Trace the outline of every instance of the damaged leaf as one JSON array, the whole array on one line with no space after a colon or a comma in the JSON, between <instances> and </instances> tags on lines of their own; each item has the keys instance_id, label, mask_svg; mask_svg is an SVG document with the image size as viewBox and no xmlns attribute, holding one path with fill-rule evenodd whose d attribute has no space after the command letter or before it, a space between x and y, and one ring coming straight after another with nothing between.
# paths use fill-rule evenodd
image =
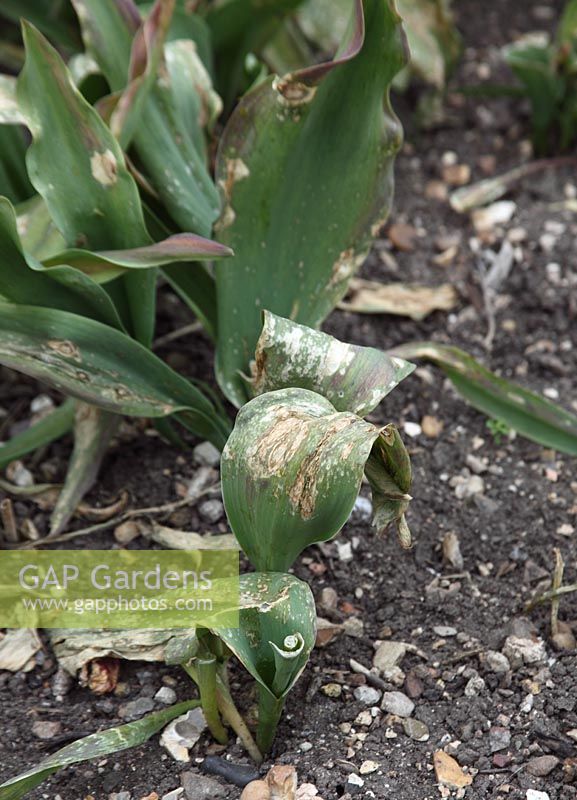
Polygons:
<instances>
[{"instance_id":1,"label":"damaged leaf","mask_svg":"<svg viewBox=\"0 0 577 800\"><path fill-rule=\"evenodd\" d=\"M433 362L442 368L458 391L471 405L484 413L492 419L500 421L527 438L538 443L572 455L577 455L577 417L540 396L494 374L481 365L472 357L458 348L430 342L415 342L395 348L394 353L401 357L415 359L422 358Z\"/></svg>"},{"instance_id":2,"label":"damaged leaf","mask_svg":"<svg viewBox=\"0 0 577 800\"><path fill-rule=\"evenodd\" d=\"M435 287L399 283L383 284L379 282L357 278L353 278L349 287L349 292L345 300L341 301L339 308L350 312L368 314L388 314L400 316L405 316L417 321L422 320L432 313L437 310L449 311L455 307L458 300L455 288L449 284L445 284Z\"/></svg>"},{"instance_id":3,"label":"damaged leaf","mask_svg":"<svg viewBox=\"0 0 577 800\"><path fill-rule=\"evenodd\" d=\"M392 359L380 350L343 343L329 335L311 329L265 311L263 317L263 329L257 345L253 373L253 390L257 395L274 390L293 387L311 390L327 398L337 411L349 411L362 417L374 410L385 396L413 371L413 365L401 359Z\"/></svg>"},{"instance_id":4,"label":"damaged leaf","mask_svg":"<svg viewBox=\"0 0 577 800\"><path fill-rule=\"evenodd\" d=\"M356 500L367 461L371 464L372 483L382 508L378 523L386 524L394 519L393 506L398 509L401 520L409 498L405 497L404 480L398 485L400 477L405 478L405 462L397 466L395 462L402 446L392 425L382 430L349 412L337 412L328 400L308 390L295 388L269 392L254 399L241 409L222 457L221 472L224 502L231 527L246 554L257 569L264 571L286 571L306 546L333 538L346 521Z\"/></svg>"},{"instance_id":5,"label":"damaged leaf","mask_svg":"<svg viewBox=\"0 0 577 800\"><path fill-rule=\"evenodd\" d=\"M388 87L405 60L400 22L391 0L355 0L348 33L335 60L280 77L266 78L244 97L230 118L220 144L216 170L225 208L216 227L219 240L233 248L236 254L229 267L216 266L219 313L217 368L219 383L228 398L240 407L249 393L240 373L246 373L260 333L262 308L312 327L318 326L345 292L349 280L363 261L375 232L388 216L392 191L392 164L401 142L401 127L389 104Z\"/></svg>"}]
</instances>

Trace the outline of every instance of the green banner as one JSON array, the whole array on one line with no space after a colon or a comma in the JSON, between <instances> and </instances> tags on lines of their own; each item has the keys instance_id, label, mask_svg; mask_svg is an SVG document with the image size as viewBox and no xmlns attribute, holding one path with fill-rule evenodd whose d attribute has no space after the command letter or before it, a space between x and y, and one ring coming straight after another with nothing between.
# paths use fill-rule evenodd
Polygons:
<instances>
[{"instance_id":1,"label":"green banner","mask_svg":"<svg viewBox=\"0 0 577 800\"><path fill-rule=\"evenodd\" d=\"M0 628L72 628L76 629L187 628L198 626L214 628L237 628L239 616L239 553L235 550L157 551L123 550L109 551L73 551L16 552L0 551Z\"/></svg>"}]
</instances>

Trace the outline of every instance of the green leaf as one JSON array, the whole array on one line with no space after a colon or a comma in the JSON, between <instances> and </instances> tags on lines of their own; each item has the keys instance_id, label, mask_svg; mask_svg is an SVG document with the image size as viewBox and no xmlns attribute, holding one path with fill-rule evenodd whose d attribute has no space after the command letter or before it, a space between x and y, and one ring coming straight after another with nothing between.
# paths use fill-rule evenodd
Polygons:
<instances>
[{"instance_id":1,"label":"green leaf","mask_svg":"<svg viewBox=\"0 0 577 800\"><path fill-rule=\"evenodd\" d=\"M394 353L401 357L429 360L441 367L459 392L470 404L490 417L501 421L527 438L545 446L577 456L577 416L514 383L497 376L478 363L474 358L458 348L429 342L417 342L396 347Z\"/></svg>"},{"instance_id":2,"label":"green leaf","mask_svg":"<svg viewBox=\"0 0 577 800\"><path fill-rule=\"evenodd\" d=\"M218 628L213 633L222 640L259 684L279 699L287 695L303 672L314 645L316 632L316 611L313 595L308 585L291 575L270 573L251 573L240 576L241 599L239 629Z\"/></svg>"},{"instance_id":3,"label":"green leaf","mask_svg":"<svg viewBox=\"0 0 577 800\"><path fill-rule=\"evenodd\" d=\"M226 126L217 161L217 177L223 193L225 209L217 228L219 240L236 250L229 269L219 264L216 269L219 321L218 377L222 389L230 400L240 406L248 396L241 374L247 372L261 328L261 308L316 328L345 293L348 281L365 258L372 236L387 217L391 201L393 160L401 142L401 128L387 98L391 81L405 60L399 19L390 0L355 0L349 36L335 61L262 82L242 100Z\"/></svg>"},{"instance_id":4,"label":"green leaf","mask_svg":"<svg viewBox=\"0 0 577 800\"><path fill-rule=\"evenodd\" d=\"M40 195L36 194L31 198L16 207L17 219L17 229L20 236L21 246L25 253L29 254L39 261L49 257L62 250L65 246L65 241L55 225L44 201Z\"/></svg>"},{"instance_id":5,"label":"green leaf","mask_svg":"<svg viewBox=\"0 0 577 800\"><path fill-rule=\"evenodd\" d=\"M208 259L213 260L232 255L232 251L223 245L192 234L183 233L174 235L160 242L143 247L116 251L91 252L86 250L72 249L57 253L43 261L45 267L62 264L67 264L85 274L92 276L94 280L101 282L108 281L132 269L148 269L174 263L179 263L193 259ZM188 264L185 269L200 269L200 265Z\"/></svg>"},{"instance_id":6,"label":"green leaf","mask_svg":"<svg viewBox=\"0 0 577 800\"><path fill-rule=\"evenodd\" d=\"M3 468L12 461L21 458L29 453L49 444L69 432L73 428L75 403L71 398L63 402L60 406L24 431L11 438L9 441L0 443L0 468Z\"/></svg>"},{"instance_id":7,"label":"green leaf","mask_svg":"<svg viewBox=\"0 0 577 800\"><path fill-rule=\"evenodd\" d=\"M449 6L449 0L397 0L397 6L404 23L411 55L410 68L423 80L440 89L444 88L447 77L447 72L456 61L460 53L461 47L460 38L452 17Z\"/></svg>"},{"instance_id":8,"label":"green leaf","mask_svg":"<svg viewBox=\"0 0 577 800\"><path fill-rule=\"evenodd\" d=\"M152 418L176 414L179 421L196 434L210 440L218 447L223 447L229 428L229 422L200 390L176 373L144 347L120 332L98 322L62 311L0 302L0 363L43 381L67 394L114 413Z\"/></svg>"},{"instance_id":9,"label":"green leaf","mask_svg":"<svg viewBox=\"0 0 577 800\"><path fill-rule=\"evenodd\" d=\"M51 215L69 246L94 250L125 249L149 244L150 238L146 230L137 186L126 167L121 149L107 126L74 86L71 76L60 56L36 29L26 22L22 24L26 50L26 62L18 81L18 98L21 111L32 133L33 141L28 151L27 161L30 178L37 191L43 196ZM124 282L134 335L143 342L150 345L154 326L155 274L151 273L125 276Z\"/></svg>"},{"instance_id":10,"label":"green leaf","mask_svg":"<svg viewBox=\"0 0 577 800\"><path fill-rule=\"evenodd\" d=\"M217 302L215 280L202 265L195 270L194 265L184 264L178 264L170 267L165 267L162 271L170 285L183 301L193 312L201 322L205 330L212 339L216 340L217 318Z\"/></svg>"},{"instance_id":11,"label":"green leaf","mask_svg":"<svg viewBox=\"0 0 577 800\"><path fill-rule=\"evenodd\" d=\"M380 350L343 343L329 335L311 329L265 311L263 329L257 344L253 380L253 390L256 395L274 390L293 387L311 390L327 398L337 411L349 411L363 418L379 405L383 398L414 370L414 365L400 359L392 359Z\"/></svg>"},{"instance_id":12,"label":"green leaf","mask_svg":"<svg viewBox=\"0 0 577 800\"><path fill-rule=\"evenodd\" d=\"M6 75L0 75L0 124L16 125L20 125L24 123L24 119L20 113L16 97L16 78Z\"/></svg>"},{"instance_id":13,"label":"green leaf","mask_svg":"<svg viewBox=\"0 0 577 800\"><path fill-rule=\"evenodd\" d=\"M398 487L381 455L392 435L389 427L382 430L348 412L337 412L328 400L306 389L283 389L262 395L247 403L238 414L234 429L223 452L221 467L223 498L231 527L247 556L258 571L286 572L301 552L309 545L332 538L348 519L358 494L366 464L373 450L375 475L379 464L379 494L404 503L399 513L403 513L409 500L404 487ZM383 446L373 449L377 441Z\"/></svg>"},{"instance_id":14,"label":"green leaf","mask_svg":"<svg viewBox=\"0 0 577 800\"><path fill-rule=\"evenodd\" d=\"M203 121L198 119L194 130L189 129L190 115L183 115L183 107L196 102L197 86L195 81L189 81L186 87L180 81L178 87L180 92L185 88L190 98L177 97L169 69L163 68L163 80L155 83L143 103L140 122L134 137L133 143L146 174L168 211L181 228L208 236L220 210L218 194L204 162L204 154L198 151L196 144L203 134L197 130ZM97 3L86 0L72 0L81 23L84 41L88 50L99 64L113 91L120 92L125 88L128 79L130 55L133 38L141 23L139 11L130 0L101 0Z\"/></svg>"},{"instance_id":15,"label":"green leaf","mask_svg":"<svg viewBox=\"0 0 577 800\"><path fill-rule=\"evenodd\" d=\"M141 745L175 718L198 706L198 701L188 701L174 705L169 708L149 715L139 720L114 728L96 733L79 740L65 747L43 760L35 767L7 781L0 786L0 800L19 800L48 777L62 768L89 760L115 754L124 750Z\"/></svg>"},{"instance_id":16,"label":"green leaf","mask_svg":"<svg viewBox=\"0 0 577 800\"><path fill-rule=\"evenodd\" d=\"M28 199L34 192L27 173L25 159L27 145L24 135L24 130L18 126L0 125L0 194L9 197L13 202L18 203Z\"/></svg>"},{"instance_id":17,"label":"green leaf","mask_svg":"<svg viewBox=\"0 0 577 800\"><path fill-rule=\"evenodd\" d=\"M18 232L18 224L26 230L28 222L27 216L20 217L18 221L13 207L7 199L0 197L0 295L11 302L52 308L87 316L122 330L122 324L115 308L108 294L92 280L81 272L67 265L46 269L32 256L23 251Z\"/></svg>"}]
</instances>

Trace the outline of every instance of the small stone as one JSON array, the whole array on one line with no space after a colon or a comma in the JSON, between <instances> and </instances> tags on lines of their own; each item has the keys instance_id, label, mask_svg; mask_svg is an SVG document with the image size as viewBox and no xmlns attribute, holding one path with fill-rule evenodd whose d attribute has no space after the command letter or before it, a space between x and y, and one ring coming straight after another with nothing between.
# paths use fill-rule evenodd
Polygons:
<instances>
[{"instance_id":1,"label":"small stone","mask_svg":"<svg viewBox=\"0 0 577 800\"><path fill-rule=\"evenodd\" d=\"M347 782L349 790L353 789L357 791L364 786L364 781L361 777L354 773L353 773L348 776Z\"/></svg>"},{"instance_id":2,"label":"small stone","mask_svg":"<svg viewBox=\"0 0 577 800\"><path fill-rule=\"evenodd\" d=\"M444 426L443 422L434 416L427 415L422 418L421 423L422 432L429 438L437 438L441 435Z\"/></svg>"},{"instance_id":3,"label":"small stone","mask_svg":"<svg viewBox=\"0 0 577 800\"><path fill-rule=\"evenodd\" d=\"M184 792L184 787L179 787L162 796L161 800L182 800L182 796Z\"/></svg>"},{"instance_id":4,"label":"small stone","mask_svg":"<svg viewBox=\"0 0 577 800\"><path fill-rule=\"evenodd\" d=\"M451 531L444 536L442 544L443 557L443 561L447 564L459 570L463 569L464 565L463 557L460 548L460 542L456 533Z\"/></svg>"},{"instance_id":5,"label":"small stone","mask_svg":"<svg viewBox=\"0 0 577 800\"><path fill-rule=\"evenodd\" d=\"M421 721L413 718L407 718L403 720L403 728L406 735L415 741L422 742L428 741L430 734L427 725Z\"/></svg>"},{"instance_id":6,"label":"small stone","mask_svg":"<svg viewBox=\"0 0 577 800\"><path fill-rule=\"evenodd\" d=\"M373 658L373 664L381 674L385 675L399 665L403 659L407 651L407 646L404 642L386 641L380 644L377 649Z\"/></svg>"},{"instance_id":7,"label":"small stone","mask_svg":"<svg viewBox=\"0 0 577 800\"><path fill-rule=\"evenodd\" d=\"M410 717L414 710L416 704L402 692L393 691L393 692L384 692L381 708L388 713L401 717Z\"/></svg>"},{"instance_id":8,"label":"small stone","mask_svg":"<svg viewBox=\"0 0 577 800\"><path fill-rule=\"evenodd\" d=\"M192 772L186 772L181 774L181 781L185 794L186 800L216 800L227 797L227 792L221 784L213 778Z\"/></svg>"},{"instance_id":9,"label":"small stone","mask_svg":"<svg viewBox=\"0 0 577 800\"><path fill-rule=\"evenodd\" d=\"M220 463L221 453L212 443L206 441L199 444L193 448L193 459L195 463L203 466L218 467Z\"/></svg>"},{"instance_id":10,"label":"small stone","mask_svg":"<svg viewBox=\"0 0 577 800\"><path fill-rule=\"evenodd\" d=\"M437 635L444 638L447 637L453 637L457 635L457 631L454 627L448 626L441 625L433 627L433 632Z\"/></svg>"},{"instance_id":11,"label":"small stone","mask_svg":"<svg viewBox=\"0 0 577 800\"><path fill-rule=\"evenodd\" d=\"M189 751L198 741L206 728L206 722L201 708L195 708L178 718L172 721L164 730L160 739L160 743L172 756L177 761L186 763L190 761Z\"/></svg>"},{"instance_id":12,"label":"small stone","mask_svg":"<svg viewBox=\"0 0 577 800\"><path fill-rule=\"evenodd\" d=\"M421 426L417 423L408 421L404 423L403 428L406 435L412 438L415 438L421 435L422 431Z\"/></svg>"},{"instance_id":13,"label":"small stone","mask_svg":"<svg viewBox=\"0 0 577 800\"><path fill-rule=\"evenodd\" d=\"M566 536L568 537L573 535L575 531L574 526L568 523L564 523L558 527L556 531L558 535Z\"/></svg>"},{"instance_id":14,"label":"small stone","mask_svg":"<svg viewBox=\"0 0 577 800\"><path fill-rule=\"evenodd\" d=\"M472 218L473 224L477 233L484 233L490 231L495 227L509 222L515 214L517 207L515 203L511 201L499 201L483 208L475 209L472 213Z\"/></svg>"},{"instance_id":15,"label":"small stone","mask_svg":"<svg viewBox=\"0 0 577 800\"><path fill-rule=\"evenodd\" d=\"M351 513L351 518L360 521L367 522L371 520L373 515L373 508L371 500L361 495L359 495L356 500Z\"/></svg>"},{"instance_id":16,"label":"small stone","mask_svg":"<svg viewBox=\"0 0 577 800\"><path fill-rule=\"evenodd\" d=\"M270 788L267 782L263 780L255 780L246 785L240 797L240 800L271 800L271 795Z\"/></svg>"},{"instance_id":17,"label":"small stone","mask_svg":"<svg viewBox=\"0 0 577 800\"><path fill-rule=\"evenodd\" d=\"M45 414L50 411L54 408L54 403L52 398L48 395L44 394L40 394L31 401L30 406L30 410L32 414Z\"/></svg>"},{"instance_id":18,"label":"small stone","mask_svg":"<svg viewBox=\"0 0 577 800\"><path fill-rule=\"evenodd\" d=\"M199 515L207 522L211 524L215 524L224 517L224 507L221 501L217 499L211 499L203 502L198 506Z\"/></svg>"},{"instance_id":19,"label":"small stone","mask_svg":"<svg viewBox=\"0 0 577 800\"><path fill-rule=\"evenodd\" d=\"M490 650L485 653L485 663L488 669L494 673L499 674L505 674L510 670L511 666L507 657L503 654L497 651Z\"/></svg>"},{"instance_id":20,"label":"small stone","mask_svg":"<svg viewBox=\"0 0 577 800\"><path fill-rule=\"evenodd\" d=\"M443 165L442 172L443 181L452 186L462 186L470 182L471 176L471 168L466 164L460 164L449 164Z\"/></svg>"},{"instance_id":21,"label":"small stone","mask_svg":"<svg viewBox=\"0 0 577 800\"><path fill-rule=\"evenodd\" d=\"M416 229L411 225L406 223L398 222L399 223L394 223L390 226L387 234L390 242L398 250L404 252L412 252L415 248L414 244L417 233Z\"/></svg>"},{"instance_id":22,"label":"small stone","mask_svg":"<svg viewBox=\"0 0 577 800\"><path fill-rule=\"evenodd\" d=\"M349 562L353 560L353 554L351 542L345 541L337 541L336 543L338 559L342 562Z\"/></svg>"},{"instance_id":23,"label":"small stone","mask_svg":"<svg viewBox=\"0 0 577 800\"><path fill-rule=\"evenodd\" d=\"M108 800L131 800L132 796L130 792L126 791L119 792L115 792L109 795ZM161 799L165 800L165 798Z\"/></svg>"},{"instance_id":24,"label":"small stone","mask_svg":"<svg viewBox=\"0 0 577 800\"><path fill-rule=\"evenodd\" d=\"M503 654L507 656L513 669L516 669L524 664L532 664L547 660L547 652L543 640L539 639L535 640L516 636L509 636L506 640L502 650Z\"/></svg>"},{"instance_id":25,"label":"small stone","mask_svg":"<svg viewBox=\"0 0 577 800\"><path fill-rule=\"evenodd\" d=\"M128 520L115 528L114 533L114 537L117 542L123 545L130 543L141 535L141 529L139 524L134 521Z\"/></svg>"},{"instance_id":26,"label":"small stone","mask_svg":"<svg viewBox=\"0 0 577 800\"><path fill-rule=\"evenodd\" d=\"M454 487L456 497L460 500L467 499L478 494L482 494L485 488L483 479L477 475L462 476L458 475L451 479L450 484Z\"/></svg>"},{"instance_id":27,"label":"small stone","mask_svg":"<svg viewBox=\"0 0 577 800\"><path fill-rule=\"evenodd\" d=\"M361 765L359 771L361 775L365 775L370 774L377 771L380 766L377 762L370 760L365 760Z\"/></svg>"},{"instance_id":28,"label":"small stone","mask_svg":"<svg viewBox=\"0 0 577 800\"><path fill-rule=\"evenodd\" d=\"M175 703L177 699L176 692L172 688L167 686L163 686L158 690L154 696L154 700L165 705L171 705Z\"/></svg>"},{"instance_id":29,"label":"small stone","mask_svg":"<svg viewBox=\"0 0 577 800\"><path fill-rule=\"evenodd\" d=\"M508 748L511 742L511 734L508 729L500 726L492 726L489 732L490 753L495 753Z\"/></svg>"},{"instance_id":30,"label":"small stone","mask_svg":"<svg viewBox=\"0 0 577 800\"><path fill-rule=\"evenodd\" d=\"M17 486L24 488L34 486L34 478L31 472L24 466L23 462L18 460L10 463L6 469L6 476L8 480Z\"/></svg>"},{"instance_id":31,"label":"small stone","mask_svg":"<svg viewBox=\"0 0 577 800\"><path fill-rule=\"evenodd\" d=\"M526 771L530 774L536 777L544 777L550 774L560 763L559 759L553 755L545 755L531 758L526 767Z\"/></svg>"},{"instance_id":32,"label":"small stone","mask_svg":"<svg viewBox=\"0 0 577 800\"><path fill-rule=\"evenodd\" d=\"M313 800L316 798L319 800L318 795L318 791L317 787L313 784L309 783L302 783L298 788L296 795L295 800Z\"/></svg>"},{"instance_id":33,"label":"small stone","mask_svg":"<svg viewBox=\"0 0 577 800\"><path fill-rule=\"evenodd\" d=\"M526 800L550 800L549 794L545 792L532 789L528 789L526 795Z\"/></svg>"},{"instance_id":34,"label":"small stone","mask_svg":"<svg viewBox=\"0 0 577 800\"><path fill-rule=\"evenodd\" d=\"M464 691L465 697L474 697L478 695L484 691L486 685L484 679L477 674L472 676L468 681L465 687Z\"/></svg>"},{"instance_id":35,"label":"small stone","mask_svg":"<svg viewBox=\"0 0 577 800\"><path fill-rule=\"evenodd\" d=\"M154 709L154 703L152 699L144 697L121 705L118 711L118 716L127 722L133 721L142 717Z\"/></svg>"},{"instance_id":36,"label":"small stone","mask_svg":"<svg viewBox=\"0 0 577 800\"><path fill-rule=\"evenodd\" d=\"M303 752L309 752L313 749L313 745L312 743L308 741L304 741L299 745L299 749Z\"/></svg>"},{"instance_id":37,"label":"small stone","mask_svg":"<svg viewBox=\"0 0 577 800\"><path fill-rule=\"evenodd\" d=\"M342 693L342 686L336 683L330 683L321 687L321 691L328 697L335 699L340 697Z\"/></svg>"},{"instance_id":38,"label":"small stone","mask_svg":"<svg viewBox=\"0 0 577 800\"><path fill-rule=\"evenodd\" d=\"M487 472L488 468L488 464L486 459L476 456L470 453L466 457L466 463L469 468L473 473L477 474L481 474Z\"/></svg>"},{"instance_id":39,"label":"small stone","mask_svg":"<svg viewBox=\"0 0 577 800\"><path fill-rule=\"evenodd\" d=\"M558 630L551 638L554 649L558 651L574 651L577 647L577 640L570 626L566 623L559 621L558 624Z\"/></svg>"},{"instance_id":40,"label":"small stone","mask_svg":"<svg viewBox=\"0 0 577 800\"><path fill-rule=\"evenodd\" d=\"M464 772L456 760L443 751L439 750L434 753L433 758L434 767L437 780L442 786L446 786L450 789L461 789L472 784L472 776Z\"/></svg>"},{"instance_id":41,"label":"small stone","mask_svg":"<svg viewBox=\"0 0 577 800\"><path fill-rule=\"evenodd\" d=\"M533 709L534 701L534 694L528 694L523 701L520 706L520 712L525 714L529 713Z\"/></svg>"},{"instance_id":42,"label":"small stone","mask_svg":"<svg viewBox=\"0 0 577 800\"><path fill-rule=\"evenodd\" d=\"M354 721L354 726L370 727L373 722L373 717L370 710L364 710L358 714Z\"/></svg>"},{"instance_id":43,"label":"small stone","mask_svg":"<svg viewBox=\"0 0 577 800\"><path fill-rule=\"evenodd\" d=\"M32 726L32 733L38 738L44 740L50 740L59 734L61 730L61 723L57 721L35 721Z\"/></svg>"},{"instance_id":44,"label":"small stone","mask_svg":"<svg viewBox=\"0 0 577 800\"><path fill-rule=\"evenodd\" d=\"M377 705L381 699L382 693L375 688L368 686L359 686L354 691L354 698L358 701L369 707Z\"/></svg>"}]
</instances>

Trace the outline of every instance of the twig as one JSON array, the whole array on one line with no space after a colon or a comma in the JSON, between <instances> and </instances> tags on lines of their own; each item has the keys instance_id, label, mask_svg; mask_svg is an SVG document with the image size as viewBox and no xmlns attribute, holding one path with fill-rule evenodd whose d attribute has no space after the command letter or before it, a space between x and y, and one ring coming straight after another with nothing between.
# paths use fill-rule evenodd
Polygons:
<instances>
[{"instance_id":1,"label":"twig","mask_svg":"<svg viewBox=\"0 0 577 800\"><path fill-rule=\"evenodd\" d=\"M525 608L526 611L531 611L537 606L566 594L577 592L577 583L559 587L558 589L552 589L544 593L540 596L530 601Z\"/></svg>"},{"instance_id":2,"label":"twig","mask_svg":"<svg viewBox=\"0 0 577 800\"><path fill-rule=\"evenodd\" d=\"M130 519L141 516L154 516L168 514L181 508L194 504L202 497L214 491L218 484L213 484L202 491L181 500L172 502L164 505L130 510L105 522L99 523L80 529L56 536L47 536L37 542L30 542L19 545L16 549L26 550L49 544L69 541L75 538L106 530Z\"/></svg>"},{"instance_id":3,"label":"twig","mask_svg":"<svg viewBox=\"0 0 577 800\"><path fill-rule=\"evenodd\" d=\"M197 321L196 322L190 323L158 338L153 342L152 349L155 350L171 342L184 337L192 333L195 333L202 329L202 325Z\"/></svg>"},{"instance_id":4,"label":"twig","mask_svg":"<svg viewBox=\"0 0 577 800\"><path fill-rule=\"evenodd\" d=\"M7 541L13 543L17 543L19 540L19 536L12 502L10 498L5 498L0 503L0 514L2 521L5 536Z\"/></svg>"},{"instance_id":5,"label":"twig","mask_svg":"<svg viewBox=\"0 0 577 800\"><path fill-rule=\"evenodd\" d=\"M565 565L560 551L557 547L554 551L555 557L555 565L552 583L552 589L557 590L561 588L562 584ZM558 595L552 599L551 606L551 635L554 636L559 632L558 616L560 601Z\"/></svg>"},{"instance_id":6,"label":"twig","mask_svg":"<svg viewBox=\"0 0 577 800\"><path fill-rule=\"evenodd\" d=\"M442 665L446 665L453 664L471 657L477 656L484 652L484 648L475 648L477 649L465 650L461 651L450 657L446 659L441 662Z\"/></svg>"}]
</instances>

